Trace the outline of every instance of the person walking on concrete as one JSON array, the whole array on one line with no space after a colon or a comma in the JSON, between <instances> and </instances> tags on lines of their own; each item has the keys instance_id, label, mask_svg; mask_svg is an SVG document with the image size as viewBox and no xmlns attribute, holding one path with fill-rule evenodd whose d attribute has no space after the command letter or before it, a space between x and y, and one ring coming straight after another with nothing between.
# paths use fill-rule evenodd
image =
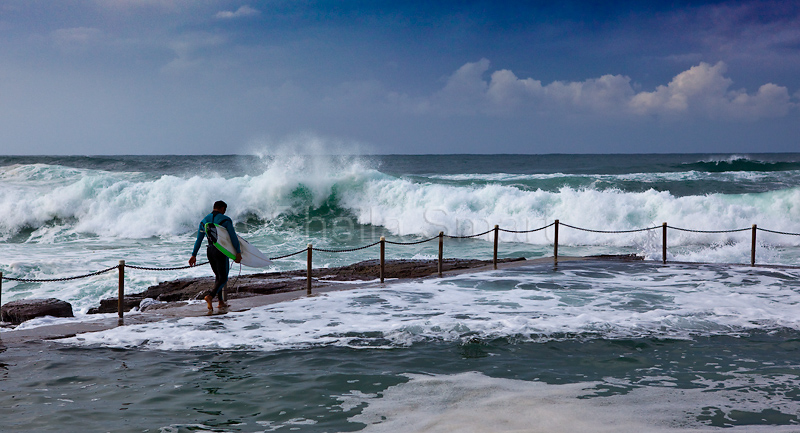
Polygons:
<instances>
[{"instance_id":1,"label":"person walking on concrete","mask_svg":"<svg viewBox=\"0 0 800 433\"><path fill-rule=\"evenodd\" d=\"M214 203L212 212L205 216L200 223L195 244L189 262L189 266L195 266L197 254L201 246L203 238L206 236L206 225L210 223L225 228L229 235L232 243L236 252L235 258L235 263L240 263L242 259L241 250L237 235L234 229L232 220L228 217L224 215L227 209L227 204L223 201L218 201ZM209 243L207 249L207 256L216 278L213 288L208 291L204 297L209 311L213 311L213 307L212 302L215 296L219 298L218 308L222 309L228 307L225 301L224 290L227 282L230 267L228 258L225 254L212 244L213 240L209 237Z\"/></svg>"}]
</instances>

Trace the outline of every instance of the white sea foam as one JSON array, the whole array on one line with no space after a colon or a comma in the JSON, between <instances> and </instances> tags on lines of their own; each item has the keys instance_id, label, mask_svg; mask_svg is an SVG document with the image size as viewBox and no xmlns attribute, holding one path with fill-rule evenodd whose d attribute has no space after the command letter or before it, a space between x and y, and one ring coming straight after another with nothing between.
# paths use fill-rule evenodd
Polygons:
<instances>
[{"instance_id":1,"label":"white sea foam","mask_svg":"<svg viewBox=\"0 0 800 433\"><path fill-rule=\"evenodd\" d=\"M679 389L655 386L633 389L628 394L598 397L595 393L597 382L558 385L489 377L479 373L431 376L409 375L409 382L391 387L383 392L381 398L366 396L360 400L368 405L360 414L353 416L348 420L368 425L363 432L503 432L548 433L585 431L645 433L666 432L702 432L723 430L698 421L698 416L711 414L715 409L727 414L734 410L755 413L770 409L789 414L796 413L796 405L777 399L767 392L742 394L735 386L721 388L719 383L697 389ZM797 426L748 426L723 429L732 432L797 432ZM743 374L731 379L753 390L753 377ZM351 396L343 396L341 400L351 406L359 402ZM783 378L788 383L797 386L797 379Z\"/></svg>"},{"instance_id":2,"label":"white sea foam","mask_svg":"<svg viewBox=\"0 0 800 433\"><path fill-rule=\"evenodd\" d=\"M577 226L601 230L626 230L646 227L666 221L675 226L701 230L724 230L748 227L754 223L771 230L800 232L800 207L794 205L800 198L800 188L741 195L715 194L679 197L659 191L630 192L563 187L557 191L525 190L509 185L497 184L462 186L415 181L383 175L355 157L338 159L288 156L267 162L261 175L224 178L219 176L182 178L174 176L146 179L134 173L115 173L40 165L4 167L1 175L0 205L16 210L0 220L0 235L6 239L25 228L37 230L28 239L38 242L53 242L60 238L84 234L109 238L141 239L156 236L174 236L193 232L198 216L207 212L208 204L220 197L231 202L230 215L236 218L251 214L266 220L333 203L353 213L360 224L382 225L398 235L433 235L442 230L451 235L473 234L499 224L506 229L527 230L551 223L555 219ZM630 244L634 236L609 236L565 231L561 240L568 244ZM719 242L720 236L689 236L679 233L672 239L675 244ZM547 235L504 236L506 241L548 243ZM797 246L798 239L764 235L772 243ZM45 184L30 179L47 178Z\"/></svg>"},{"instance_id":3,"label":"white sea foam","mask_svg":"<svg viewBox=\"0 0 800 433\"><path fill-rule=\"evenodd\" d=\"M731 182L745 180L756 181L764 179L772 179L776 177L774 173L750 172L727 172L711 174L694 170L680 172L640 173L608 174L604 175L598 174L576 174L554 173L528 174L504 173L447 174L428 174L425 178L467 182L471 181L490 182L526 182L546 180L571 179L583 179L589 181L603 181L612 183L620 181L648 183L686 181L707 181L711 180ZM800 172L792 171L790 172L781 172L782 176L800 177Z\"/></svg>"},{"instance_id":4,"label":"white sea foam","mask_svg":"<svg viewBox=\"0 0 800 433\"><path fill-rule=\"evenodd\" d=\"M79 322L81 320L75 317L69 318L62 318L50 316L42 316L44 317L39 317L26 321L15 327L16 330L21 330L34 328L43 326L62 325Z\"/></svg>"},{"instance_id":5,"label":"white sea foam","mask_svg":"<svg viewBox=\"0 0 800 433\"><path fill-rule=\"evenodd\" d=\"M434 236L440 231L453 235L469 235L489 230L496 224L505 229L522 231L535 229L548 225L556 219L577 227L598 230L630 230L659 226L665 221L675 227L697 230L727 230L747 228L754 224L777 231L800 232L800 207L792 205L800 199L800 188L758 194L689 196L679 197L653 190L635 193L612 190L576 189L565 187L556 192L542 191L524 191L514 187L494 184L465 187L435 184L422 184L402 179L380 179L366 183L359 193L343 194L340 202L358 216L359 223L383 226L395 234ZM645 244L653 233L615 234L593 233L563 228L558 241L566 245L604 245L627 246ZM671 245L714 245L719 243L744 242L739 255L748 253L749 234L703 234L673 231L669 237ZM552 231L542 231L529 234L502 233L500 241L546 244L552 243ZM798 246L800 238L763 233L760 240L773 245ZM647 253L659 250L653 247Z\"/></svg>"},{"instance_id":6,"label":"white sea foam","mask_svg":"<svg viewBox=\"0 0 800 433\"><path fill-rule=\"evenodd\" d=\"M0 179L4 187L0 191L0 205L16 210L0 220L0 235L6 239L25 228L37 229L55 227L63 235L86 234L112 238L144 238L184 234L195 229L198 216L206 214L211 203L220 198L230 202L230 214L234 217L251 214L266 220L306 206L318 207L331 198L336 189L358 188L367 178L381 176L377 171L366 168L355 159L338 160L295 156L271 161L260 175L229 178L212 175L204 177L197 176L186 178L165 175L155 179L142 178L134 173L115 173L93 170L82 170L44 165L4 167ZM46 176L48 182L32 181ZM33 240L44 240L41 236Z\"/></svg>"},{"instance_id":7,"label":"white sea foam","mask_svg":"<svg viewBox=\"0 0 800 433\"><path fill-rule=\"evenodd\" d=\"M564 335L582 335L586 338L689 338L699 335L735 335L786 328L800 330L800 275L795 271L756 271L711 267L662 267L644 264L616 270L603 269L607 264L581 264L554 272L548 267L468 275L438 280L393 284L385 288L365 288L328 294L221 316L189 318L176 321L121 327L98 333L84 334L66 341L75 344L120 347L144 347L162 350L217 349L250 349L267 351L328 345L352 347L401 347L423 341L446 341L489 340L499 338L536 341L559 339Z\"/></svg>"},{"instance_id":8,"label":"white sea foam","mask_svg":"<svg viewBox=\"0 0 800 433\"><path fill-rule=\"evenodd\" d=\"M654 190L626 192L620 190L564 187L557 190L523 188L495 182L504 175L487 175L488 185L455 185L422 178L391 177L373 169L370 162L360 157L311 157L286 153L263 159L260 174L225 177L211 173L200 176L177 176L81 169L41 164L0 166L0 206L8 210L0 220L0 260L6 277L27 278L62 278L94 272L117 264L120 259L139 266L168 267L185 266L199 220L214 200L223 199L230 203L229 215L240 224L253 216L265 222L256 226L244 225L243 236L272 257L303 249L308 243L356 246L375 241L374 228L400 236L470 235L491 229L496 224L507 230L532 230L551 224L555 220L582 228L602 230L628 230L659 226L665 221L674 227L703 230L724 230L748 228L754 223L767 230L800 233L800 187L753 194L717 194L680 196ZM669 260L727 263L748 263L750 258L750 233L708 234L669 230ZM661 230L623 234L591 233L562 226L559 235L560 250L578 254L637 252L652 260L661 260ZM74 303L79 314L98 304L99 299L116 295L116 282L108 275L54 284L4 283L4 300L54 296ZM757 262L795 265L800 258L800 237L762 232L758 233ZM554 233L552 228L526 234L500 233L501 249L532 257L551 251ZM139 292L153 284L175 278L208 275L208 269L156 273L134 272L127 273L127 292ZM475 257L482 241L493 241L490 233L471 243L447 242L447 256ZM315 256L315 266L332 266L375 257L368 251L349 255ZM407 248L388 252L399 257L435 257L435 252ZM303 267L302 256L276 262L274 271ZM310 210L322 207L334 210L311 216ZM292 226L292 219L304 221L305 227ZM344 228L335 235L331 227ZM621 175L635 180L639 175Z\"/></svg>"}]
</instances>

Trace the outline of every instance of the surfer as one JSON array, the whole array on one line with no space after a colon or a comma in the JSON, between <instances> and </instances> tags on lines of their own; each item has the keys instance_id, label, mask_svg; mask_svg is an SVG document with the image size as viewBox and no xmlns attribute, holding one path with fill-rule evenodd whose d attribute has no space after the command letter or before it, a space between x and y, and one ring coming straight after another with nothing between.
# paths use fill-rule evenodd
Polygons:
<instances>
[{"instance_id":1,"label":"surfer","mask_svg":"<svg viewBox=\"0 0 800 433\"><path fill-rule=\"evenodd\" d=\"M242 261L241 248L231 219L223 214L227 211L227 204L223 201L216 201L213 206L213 211L204 218L200 223L196 241L189 262L189 266L195 266L196 262L196 256L200 248L203 239L206 235L206 224L214 224L224 227L230 236L234 248L236 252L235 259L236 264ZM215 275L215 283L211 290L207 292L204 298L210 311L213 311L212 301L216 295L219 301L218 307L223 308L227 307L224 297L224 288L228 280L229 268L229 264L228 257L221 251L213 245L209 237L209 244L207 250L207 256L210 264Z\"/></svg>"}]
</instances>

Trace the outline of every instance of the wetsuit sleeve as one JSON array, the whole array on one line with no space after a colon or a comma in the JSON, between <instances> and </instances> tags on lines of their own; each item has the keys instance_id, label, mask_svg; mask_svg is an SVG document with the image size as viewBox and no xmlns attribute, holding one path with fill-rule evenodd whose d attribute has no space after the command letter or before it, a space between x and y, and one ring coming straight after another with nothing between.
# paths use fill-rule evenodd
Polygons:
<instances>
[{"instance_id":1,"label":"wetsuit sleeve","mask_svg":"<svg viewBox=\"0 0 800 433\"><path fill-rule=\"evenodd\" d=\"M205 219L200 223L195 244L193 249L192 256L196 256L198 253L205 235L205 230L204 223ZM238 243L238 238L237 241Z\"/></svg>"},{"instance_id":2,"label":"wetsuit sleeve","mask_svg":"<svg viewBox=\"0 0 800 433\"><path fill-rule=\"evenodd\" d=\"M232 221L230 218L226 218L218 224L225 227L229 235L234 248L236 252L241 253L241 249L240 244L238 240L238 237L234 229Z\"/></svg>"}]
</instances>

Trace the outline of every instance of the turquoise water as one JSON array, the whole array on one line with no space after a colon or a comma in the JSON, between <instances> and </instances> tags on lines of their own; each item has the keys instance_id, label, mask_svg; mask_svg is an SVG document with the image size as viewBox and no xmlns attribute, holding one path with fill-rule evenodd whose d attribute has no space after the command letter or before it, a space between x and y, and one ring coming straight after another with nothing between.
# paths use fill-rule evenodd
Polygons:
<instances>
[{"instance_id":1,"label":"turquoise water","mask_svg":"<svg viewBox=\"0 0 800 433\"><path fill-rule=\"evenodd\" d=\"M800 272L800 237L758 232L757 261L788 266L780 269L727 265L750 262L750 232L713 234L669 231L669 260L707 263L661 265L661 231L611 235L560 228L560 255L639 254L651 261L628 263L595 261L549 265L361 288L220 316L181 319L79 335L63 341L0 346L0 417L3 431L310 431L455 431L800 431ZM272 257L300 250L310 243L321 248L351 248L386 239L409 242L444 233L460 237L498 226L527 231L559 221L589 229L626 230L662 225L703 230L725 230L758 227L792 233L800 233L800 155L305 156L287 152L254 156L0 157L0 204L13 211L0 221L0 271L15 278L59 278L116 266L119 259L142 266L182 266L187 262L196 225L216 198L226 200L238 232ZM74 304L79 319L103 297L117 295L114 273L64 283L3 283L3 302L32 297L58 297ZM500 257L551 257L553 229L527 234L501 234ZM133 292L173 278L210 275L208 268L164 272L126 271L126 287ZM445 240L446 257L491 258L492 237ZM314 253L315 266L335 266L378 257L375 248L344 254ZM438 248L435 243L387 247L387 258L434 258ZM304 256L276 261L271 271L305 268Z\"/></svg>"}]
</instances>

